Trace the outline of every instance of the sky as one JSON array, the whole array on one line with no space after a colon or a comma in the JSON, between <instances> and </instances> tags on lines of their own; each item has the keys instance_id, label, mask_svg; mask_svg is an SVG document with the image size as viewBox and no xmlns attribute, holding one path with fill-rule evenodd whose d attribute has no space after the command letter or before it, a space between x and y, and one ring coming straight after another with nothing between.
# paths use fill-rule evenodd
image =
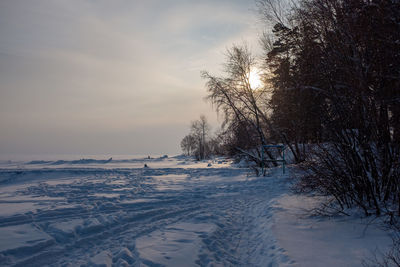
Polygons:
<instances>
[{"instance_id":1,"label":"sky","mask_svg":"<svg viewBox=\"0 0 400 267\"><path fill-rule=\"evenodd\" d=\"M211 105L204 100L206 95L205 82L199 75L203 69L215 74L220 73L225 51L234 43L239 44L245 42L253 49L257 49L260 26L254 0L97 0L1 0L0 8L0 156L68 154L75 155L117 155L175 154L180 153L180 141L189 131L190 122L198 118L202 114L206 115L215 130L220 121Z\"/></svg>"}]
</instances>

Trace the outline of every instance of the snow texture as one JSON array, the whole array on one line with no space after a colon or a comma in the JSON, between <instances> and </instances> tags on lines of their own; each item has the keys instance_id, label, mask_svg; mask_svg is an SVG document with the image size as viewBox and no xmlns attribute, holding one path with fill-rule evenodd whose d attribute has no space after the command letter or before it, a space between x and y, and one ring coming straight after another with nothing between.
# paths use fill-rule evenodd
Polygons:
<instances>
[{"instance_id":1,"label":"snow texture","mask_svg":"<svg viewBox=\"0 0 400 267\"><path fill-rule=\"evenodd\" d=\"M0 163L0 266L222 266L361 266L361 260L375 249L386 249L391 240L374 225L365 226L362 221L354 218L318 218L307 216L303 209L307 203L315 204L314 198L289 194L290 179L288 174L282 176L280 168L272 169L267 177L253 177L247 169L238 167L224 159L196 162L183 157L164 157L126 160L98 159L33 161L17 164L7 161Z\"/></svg>"}]
</instances>

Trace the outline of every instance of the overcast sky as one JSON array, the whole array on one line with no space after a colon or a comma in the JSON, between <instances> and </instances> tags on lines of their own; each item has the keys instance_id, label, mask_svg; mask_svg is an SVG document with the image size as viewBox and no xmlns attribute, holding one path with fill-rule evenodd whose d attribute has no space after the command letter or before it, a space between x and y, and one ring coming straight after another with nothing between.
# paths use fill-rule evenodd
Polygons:
<instances>
[{"instance_id":1,"label":"overcast sky","mask_svg":"<svg viewBox=\"0 0 400 267\"><path fill-rule=\"evenodd\" d=\"M231 44L246 41L255 51L260 30L254 0L119 0L113 1L103 0L1 0L0 8L0 155L22 155L69 154L79 155L100 154L172 154L180 152L179 142L188 131L190 122L205 113L215 128L218 122L210 104L205 102L206 91L200 75L200 70L208 70L217 74L224 60L224 53Z\"/></svg>"}]
</instances>

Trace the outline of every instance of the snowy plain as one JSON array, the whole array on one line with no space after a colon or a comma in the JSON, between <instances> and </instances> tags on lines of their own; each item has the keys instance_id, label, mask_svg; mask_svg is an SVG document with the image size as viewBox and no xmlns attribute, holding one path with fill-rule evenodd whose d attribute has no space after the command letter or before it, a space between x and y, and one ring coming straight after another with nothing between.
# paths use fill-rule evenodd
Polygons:
<instances>
[{"instance_id":1,"label":"snowy plain","mask_svg":"<svg viewBox=\"0 0 400 267\"><path fill-rule=\"evenodd\" d=\"M279 168L271 169L265 177L256 177L247 168L242 168L223 158L199 162L181 156L169 157L122 159L52 159L18 162L5 160L0 162L0 266L230 266L362 266L362 260L376 250L386 251L391 242L386 232L380 229L378 224L370 223L366 220L346 216L333 218L310 216L309 210L317 204L314 197L295 195L291 192L290 168L284 176Z\"/></svg>"}]
</instances>

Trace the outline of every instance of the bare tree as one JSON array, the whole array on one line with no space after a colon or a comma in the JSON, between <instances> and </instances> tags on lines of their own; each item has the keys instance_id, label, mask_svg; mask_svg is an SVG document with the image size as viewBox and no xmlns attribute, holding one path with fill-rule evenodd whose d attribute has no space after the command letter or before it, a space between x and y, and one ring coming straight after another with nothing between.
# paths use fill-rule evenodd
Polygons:
<instances>
[{"instance_id":1,"label":"bare tree","mask_svg":"<svg viewBox=\"0 0 400 267\"><path fill-rule=\"evenodd\" d=\"M184 153L188 156L192 155L196 148L196 139L193 135L189 134L184 137L181 142L181 148Z\"/></svg>"},{"instance_id":2,"label":"bare tree","mask_svg":"<svg viewBox=\"0 0 400 267\"><path fill-rule=\"evenodd\" d=\"M257 0L256 3L262 19L267 23L267 26L272 26L276 24L289 25L290 23L290 12L296 5L296 1L290 0Z\"/></svg>"},{"instance_id":3,"label":"bare tree","mask_svg":"<svg viewBox=\"0 0 400 267\"><path fill-rule=\"evenodd\" d=\"M225 77L220 77L214 76L204 70L202 77L207 80L206 86L208 91L208 98L215 106L217 110L223 112L225 121L224 124L230 126L235 125L242 126L246 125L251 127L248 134L253 135L257 142L254 148L258 156L253 156L249 153L257 163L262 164L260 154L263 148L267 143L266 139L271 125L267 115L268 111L266 106L267 92L264 88L253 89L250 80L250 75L251 71L257 68L257 64L256 60L252 55L246 45L240 46L235 45L227 51L227 61L225 65ZM237 149L244 153L243 148L238 147ZM272 155L267 150L267 154L273 159ZM274 161L273 165L278 165Z\"/></svg>"},{"instance_id":4,"label":"bare tree","mask_svg":"<svg viewBox=\"0 0 400 267\"><path fill-rule=\"evenodd\" d=\"M199 160L205 159L210 156L211 152L211 146L210 141L211 143L210 133L211 127L204 115L201 115L199 119L191 122L190 129L190 133L183 138L181 142L181 148L183 152L187 155L195 156Z\"/></svg>"},{"instance_id":5,"label":"bare tree","mask_svg":"<svg viewBox=\"0 0 400 267\"><path fill-rule=\"evenodd\" d=\"M205 116L201 115L199 120L196 120L191 123L191 136L193 136L197 143L196 155L197 159L204 159L209 156L209 151L207 143L207 139L211 128Z\"/></svg>"}]
</instances>

